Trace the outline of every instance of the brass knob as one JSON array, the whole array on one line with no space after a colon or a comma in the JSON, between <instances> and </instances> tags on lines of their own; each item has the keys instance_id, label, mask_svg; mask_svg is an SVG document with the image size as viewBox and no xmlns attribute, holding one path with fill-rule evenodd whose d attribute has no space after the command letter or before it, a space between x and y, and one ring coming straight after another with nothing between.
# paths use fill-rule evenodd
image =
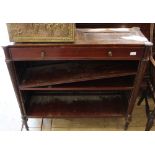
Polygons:
<instances>
[{"instance_id":1,"label":"brass knob","mask_svg":"<svg viewBox=\"0 0 155 155\"><path fill-rule=\"evenodd\" d=\"M110 50L108 53L108 56L112 56L112 52Z\"/></svg>"},{"instance_id":2,"label":"brass knob","mask_svg":"<svg viewBox=\"0 0 155 155\"><path fill-rule=\"evenodd\" d=\"M44 50L42 51L41 52L41 58L43 59L45 57L46 53Z\"/></svg>"}]
</instances>

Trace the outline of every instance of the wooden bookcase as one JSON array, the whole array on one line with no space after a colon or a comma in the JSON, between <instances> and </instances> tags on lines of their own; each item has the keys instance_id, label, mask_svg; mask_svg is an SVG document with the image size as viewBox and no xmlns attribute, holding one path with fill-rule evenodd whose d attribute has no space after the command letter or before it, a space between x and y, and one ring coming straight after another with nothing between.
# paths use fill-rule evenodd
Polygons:
<instances>
[{"instance_id":1,"label":"wooden bookcase","mask_svg":"<svg viewBox=\"0 0 155 155\"><path fill-rule=\"evenodd\" d=\"M126 130L131 120L132 113L139 90L149 59L151 43L144 37L139 28L133 28L123 29L86 29L80 28L76 30L76 41L73 43L20 43L3 47L5 53L7 66L12 80L20 108L23 122L28 131L27 118L45 118L84 117L103 117L107 116L120 117L120 116L125 118L125 125L124 129Z\"/></svg>"}]
</instances>

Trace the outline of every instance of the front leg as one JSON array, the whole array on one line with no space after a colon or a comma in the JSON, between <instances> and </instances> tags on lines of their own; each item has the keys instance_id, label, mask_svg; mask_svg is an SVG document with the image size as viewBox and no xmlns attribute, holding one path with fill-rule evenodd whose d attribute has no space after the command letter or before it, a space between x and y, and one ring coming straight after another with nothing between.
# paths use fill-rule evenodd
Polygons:
<instances>
[{"instance_id":1,"label":"front leg","mask_svg":"<svg viewBox=\"0 0 155 155\"><path fill-rule=\"evenodd\" d=\"M24 127L25 125L26 130L29 131L29 128L27 123L28 119L26 116L22 116L22 123Z\"/></svg>"},{"instance_id":2,"label":"front leg","mask_svg":"<svg viewBox=\"0 0 155 155\"><path fill-rule=\"evenodd\" d=\"M131 115L127 115L126 118L125 123L124 130L127 130L130 123L132 119L132 116Z\"/></svg>"}]
</instances>

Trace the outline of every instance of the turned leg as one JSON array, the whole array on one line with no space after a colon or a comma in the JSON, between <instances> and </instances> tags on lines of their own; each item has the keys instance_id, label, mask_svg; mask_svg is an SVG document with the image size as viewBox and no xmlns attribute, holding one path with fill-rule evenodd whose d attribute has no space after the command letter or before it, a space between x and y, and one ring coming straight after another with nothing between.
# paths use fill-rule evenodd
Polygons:
<instances>
[{"instance_id":1,"label":"turned leg","mask_svg":"<svg viewBox=\"0 0 155 155\"><path fill-rule=\"evenodd\" d=\"M150 110L149 103L148 102L147 95L145 98L145 109L147 118L149 118Z\"/></svg>"},{"instance_id":2,"label":"turned leg","mask_svg":"<svg viewBox=\"0 0 155 155\"><path fill-rule=\"evenodd\" d=\"M124 125L124 130L127 130L130 123L132 119L131 115L128 115L126 118L125 127Z\"/></svg>"},{"instance_id":3,"label":"turned leg","mask_svg":"<svg viewBox=\"0 0 155 155\"><path fill-rule=\"evenodd\" d=\"M153 125L153 121L154 119L151 115L150 118L149 117L146 125L145 131L149 131L152 127Z\"/></svg>"},{"instance_id":4,"label":"turned leg","mask_svg":"<svg viewBox=\"0 0 155 155\"><path fill-rule=\"evenodd\" d=\"M27 131L29 130L28 123L27 125L28 118L25 116L23 116L22 119L23 127L24 125Z\"/></svg>"},{"instance_id":5,"label":"turned leg","mask_svg":"<svg viewBox=\"0 0 155 155\"><path fill-rule=\"evenodd\" d=\"M131 116L133 111L134 106L136 102L136 100L138 96L139 91L141 86L142 81L144 77L145 72L147 67L148 61L149 63L150 49L151 44L150 46L150 44L146 44L144 55L142 59L140 61L138 66L138 70L135 78L133 90L132 89L131 95L128 102L127 117L125 126L125 130L127 129L129 124L131 120Z\"/></svg>"},{"instance_id":6,"label":"turned leg","mask_svg":"<svg viewBox=\"0 0 155 155\"><path fill-rule=\"evenodd\" d=\"M145 131L148 131L152 128L154 119L155 119L155 107L154 109L148 117L148 119L146 125Z\"/></svg>"},{"instance_id":7,"label":"turned leg","mask_svg":"<svg viewBox=\"0 0 155 155\"><path fill-rule=\"evenodd\" d=\"M145 89L142 93L141 97L138 102L137 105L139 106L145 98L146 96L146 92Z\"/></svg>"}]
</instances>

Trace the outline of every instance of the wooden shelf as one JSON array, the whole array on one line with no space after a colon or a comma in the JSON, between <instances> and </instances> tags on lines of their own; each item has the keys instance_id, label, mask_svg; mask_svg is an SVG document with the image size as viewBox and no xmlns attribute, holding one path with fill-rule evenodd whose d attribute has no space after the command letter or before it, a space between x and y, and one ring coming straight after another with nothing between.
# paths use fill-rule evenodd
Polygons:
<instances>
[{"instance_id":1,"label":"wooden shelf","mask_svg":"<svg viewBox=\"0 0 155 155\"><path fill-rule=\"evenodd\" d=\"M77 82L65 84L61 84L57 85L40 87L31 87L19 86L20 90L51 90L55 91L73 90L77 91L76 90L80 91L85 90L129 90L133 89L134 79L136 77L132 76L126 76L124 77L120 77L105 79L92 80L81 82Z\"/></svg>"},{"instance_id":2,"label":"wooden shelf","mask_svg":"<svg viewBox=\"0 0 155 155\"><path fill-rule=\"evenodd\" d=\"M82 95L78 96L76 95L71 96L67 95L63 96L64 95L56 95L58 96L52 95L42 95L38 94L40 95L35 95L30 97L29 105L27 108L27 115L30 117L94 117L115 116L124 116L125 113L127 109L128 103L127 105L127 100L125 96L117 95L89 95L91 96L86 95Z\"/></svg>"},{"instance_id":3,"label":"wooden shelf","mask_svg":"<svg viewBox=\"0 0 155 155\"><path fill-rule=\"evenodd\" d=\"M133 65L131 62L123 62L118 63L117 61L109 62L103 61L105 62L94 62L96 63L90 62L71 62L58 64L48 65L38 67L31 67L26 69L23 77L24 77L20 85L21 88L31 87L35 87L48 86L62 84L78 82L86 81L91 80L103 79L115 77L119 77L131 75L135 75L136 73L137 68L134 63Z\"/></svg>"}]
</instances>

